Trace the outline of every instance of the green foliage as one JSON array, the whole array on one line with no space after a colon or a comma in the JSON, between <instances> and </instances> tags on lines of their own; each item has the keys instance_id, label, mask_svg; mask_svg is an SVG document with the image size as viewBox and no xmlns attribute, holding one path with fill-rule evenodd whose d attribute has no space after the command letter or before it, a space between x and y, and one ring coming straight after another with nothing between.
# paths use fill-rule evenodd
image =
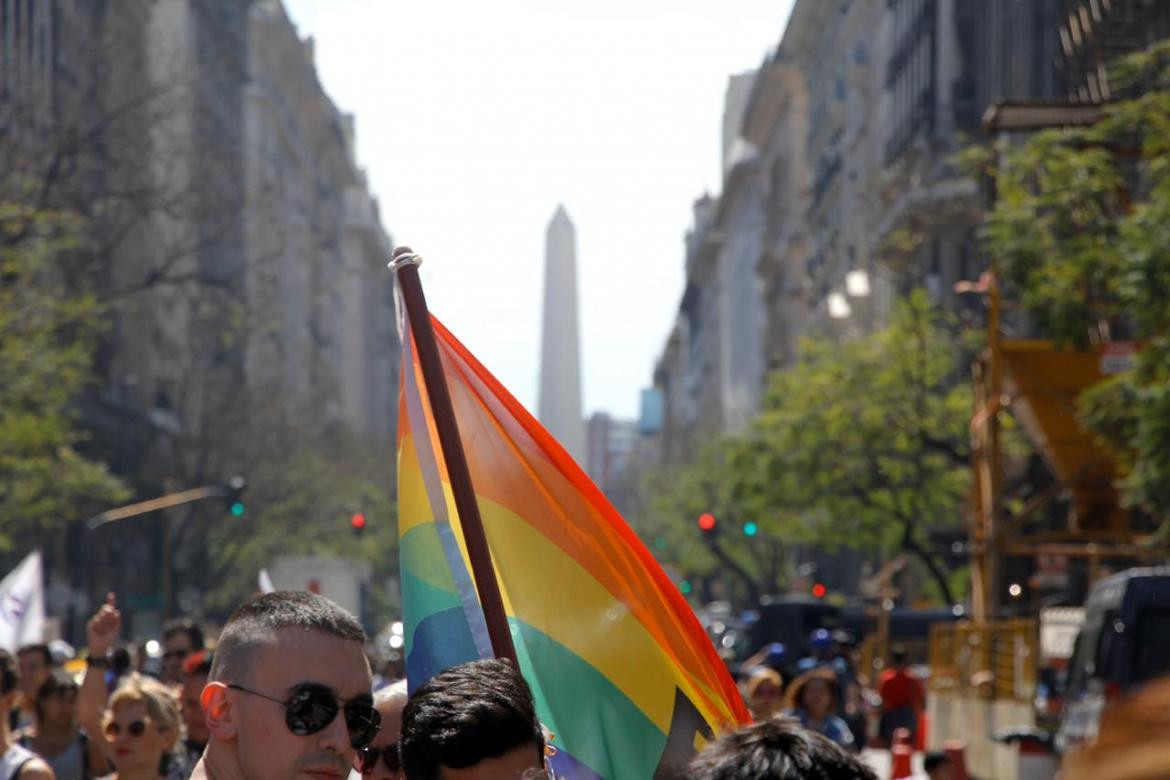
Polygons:
<instances>
[{"instance_id":1,"label":"green foliage","mask_svg":"<svg viewBox=\"0 0 1170 780\"><path fill-rule=\"evenodd\" d=\"M956 371L965 350L951 318L931 306L921 290L899 305L888 328L848 344L809 343L797 367L775 374L762 414L748 436L759 497L773 506L784 506L809 518L818 541L827 546L843 545L887 552L905 550L919 557L939 582L940 592L950 601L951 593L924 535L930 527L953 527L960 524L969 484L967 427L971 406L970 386Z\"/></svg>"},{"instance_id":2,"label":"green foliage","mask_svg":"<svg viewBox=\"0 0 1170 780\"><path fill-rule=\"evenodd\" d=\"M1121 464L1125 501L1163 519L1170 517L1170 55L1170 43L1162 43L1113 67L1113 83L1131 86L1133 96L1110 105L1101 121L1090 127L1044 131L1018 147L1002 147L998 155L972 153L968 158L996 180L998 199L986 222L990 250L1001 262L1007 297L1021 301L1043 335L1061 344L1081 347L1112 338L1134 339L1143 344L1133 369L1083 394L1080 411L1088 427L1109 443Z\"/></svg>"},{"instance_id":3,"label":"green foliage","mask_svg":"<svg viewBox=\"0 0 1170 780\"><path fill-rule=\"evenodd\" d=\"M233 517L224 509L208 529L206 546L214 576L208 578L204 606L211 612L226 613L256 590L257 572L270 566L280 557L316 556L337 557L368 562L372 567L374 587L370 590L376 622L391 618L399 605L388 603L383 583L398 573L396 516L393 500L393 476L388 457L380 457L350 435L335 432L325 436L308 438L284 451L272 453L250 469L246 496L247 512L243 517ZM349 520L355 511L366 514L366 527L360 536L353 533Z\"/></svg>"},{"instance_id":4,"label":"green foliage","mask_svg":"<svg viewBox=\"0 0 1170 780\"><path fill-rule=\"evenodd\" d=\"M694 518L702 511L713 511L725 527L716 543L762 587L782 584L780 561L770 570L767 565L772 547L782 553L785 546L811 541L824 548L846 546L886 553L904 550L916 555L928 569L944 601L954 602L948 576L932 553L925 533L931 528L960 525L970 484L968 426L972 403L968 380L957 370L976 345L959 334L952 319L929 304L921 290L899 305L889 328L849 343L808 342L797 365L774 375L760 415L746 433L711 446L693 467L649 486L658 500L659 533L674 533L678 565L684 572L706 575L729 565L699 540ZM739 525L750 518L761 526L757 538L746 539Z\"/></svg>"},{"instance_id":5,"label":"green foliage","mask_svg":"<svg viewBox=\"0 0 1170 780\"><path fill-rule=\"evenodd\" d=\"M59 274L61 257L77 248L82 225L68 214L32 210L7 203L0 203L0 551L31 543L127 496L126 490L102 465L88 460L75 449L81 439L70 407L90 378L91 362L102 310L91 296L71 292Z\"/></svg>"}]
</instances>

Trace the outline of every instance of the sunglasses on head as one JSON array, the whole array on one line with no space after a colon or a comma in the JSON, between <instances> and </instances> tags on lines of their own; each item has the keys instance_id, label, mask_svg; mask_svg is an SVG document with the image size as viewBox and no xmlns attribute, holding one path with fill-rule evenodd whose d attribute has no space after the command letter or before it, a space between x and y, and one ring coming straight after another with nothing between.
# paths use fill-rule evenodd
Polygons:
<instances>
[{"instance_id":1,"label":"sunglasses on head","mask_svg":"<svg viewBox=\"0 0 1170 780\"><path fill-rule=\"evenodd\" d=\"M357 768L363 774L368 774L374 771L380 757L389 771L394 772L400 771L401 767L397 743L382 748L366 747L359 750L357 754Z\"/></svg>"},{"instance_id":2,"label":"sunglasses on head","mask_svg":"<svg viewBox=\"0 0 1170 780\"><path fill-rule=\"evenodd\" d=\"M305 736L324 730L343 709L351 746L356 749L365 748L373 739L380 728L380 716L372 704L372 698L368 695L349 701L339 700L328 687L318 684L307 684L302 686L286 700L278 699L236 684L228 684L228 688L257 696L284 706L286 727L296 736Z\"/></svg>"},{"instance_id":3,"label":"sunglasses on head","mask_svg":"<svg viewBox=\"0 0 1170 780\"><path fill-rule=\"evenodd\" d=\"M135 720L126 725L125 729L129 736L134 738L142 736L145 733L147 726L146 722L142 720ZM123 726L115 721L110 721L105 728L106 735L110 737L117 738L123 732Z\"/></svg>"}]
</instances>

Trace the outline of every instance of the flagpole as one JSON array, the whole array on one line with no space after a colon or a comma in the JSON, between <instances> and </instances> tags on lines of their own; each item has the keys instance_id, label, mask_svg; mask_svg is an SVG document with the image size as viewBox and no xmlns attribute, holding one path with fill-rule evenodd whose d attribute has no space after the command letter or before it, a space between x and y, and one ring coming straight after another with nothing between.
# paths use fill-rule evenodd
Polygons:
<instances>
[{"instance_id":1,"label":"flagpole","mask_svg":"<svg viewBox=\"0 0 1170 780\"><path fill-rule=\"evenodd\" d=\"M508 658L519 668L516 653L487 543L479 508L440 357L418 271L422 259L407 246L395 248L389 267L396 275L408 316L428 397L436 427L471 565L472 574L480 600L492 649L497 658Z\"/></svg>"}]
</instances>

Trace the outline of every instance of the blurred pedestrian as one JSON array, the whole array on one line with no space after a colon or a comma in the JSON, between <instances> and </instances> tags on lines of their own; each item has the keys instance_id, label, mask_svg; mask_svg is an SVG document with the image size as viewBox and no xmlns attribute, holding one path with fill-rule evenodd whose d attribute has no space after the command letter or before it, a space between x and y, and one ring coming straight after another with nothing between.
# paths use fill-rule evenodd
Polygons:
<instances>
[{"instance_id":1,"label":"blurred pedestrian","mask_svg":"<svg viewBox=\"0 0 1170 780\"><path fill-rule=\"evenodd\" d=\"M953 762L945 752L937 751L932 751L925 754L923 761L924 773L929 780L955 780L955 771Z\"/></svg>"},{"instance_id":2,"label":"blurred pedestrian","mask_svg":"<svg viewBox=\"0 0 1170 780\"><path fill-rule=\"evenodd\" d=\"M891 655L891 666L879 674L878 693L881 699L881 710L879 733L887 745L892 745L894 731L899 728L907 728L911 734L911 744L916 744L919 714L925 709L925 692L922 682L909 673L906 662L906 654L903 648L896 646Z\"/></svg>"},{"instance_id":3,"label":"blurred pedestrian","mask_svg":"<svg viewBox=\"0 0 1170 780\"><path fill-rule=\"evenodd\" d=\"M810 653L799 661L797 668L797 673L803 673L830 663L830 653L833 643L831 634L827 629L819 628L810 633L809 639Z\"/></svg>"},{"instance_id":4,"label":"blurred pedestrian","mask_svg":"<svg viewBox=\"0 0 1170 780\"><path fill-rule=\"evenodd\" d=\"M743 727L719 737L692 761L685 775L688 780L804 780L809 777L818 780L878 780L874 772L840 746L822 735L804 728L794 721L786 718L773 718Z\"/></svg>"},{"instance_id":5,"label":"blurred pedestrian","mask_svg":"<svg viewBox=\"0 0 1170 780\"><path fill-rule=\"evenodd\" d=\"M191 654L204 649L204 636L202 630L196 622L187 616L170 620L164 625L163 636L164 651L161 678L164 683L175 685L181 684L183 664Z\"/></svg>"},{"instance_id":6,"label":"blurred pedestrian","mask_svg":"<svg viewBox=\"0 0 1170 780\"><path fill-rule=\"evenodd\" d=\"M30 750L15 743L7 718L0 718L0 778L7 780L54 780L54 775L50 767ZM13 709L18 691L18 680L15 660L7 651L0 649L0 712L8 713Z\"/></svg>"},{"instance_id":7,"label":"blurred pedestrian","mask_svg":"<svg viewBox=\"0 0 1170 780\"><path fill-rule=\"evenodd\" d=\"M201 700L210 741L191 776L197 780L252 780L299 777L340 778L351 772L358 750L369 745L379 729L380 718L373 706L370 669L364 651L366 634L355 618L331 600L310 592L276 591L250 599L235 610L222 630Z\"/></svg>"},{"instance_id":8,"label":"blurred pedestrian","mask_svg":"<svg viewBox=\"0 0 1170 780\"><path fill-rule=\"evenodd\" d=\"M35 719L35 704L38 691L48 678L53 668L53 660L49 645L41 643L22 645L17 651L17 661L20 693L18 705L20 711L13 728L22 729L32 725Z\"/></svg>"},{"instance_id":9,"label":"blurred pedestrian","mask_svg":"<svg viewBox=\"0 0 1170 780\"><path fill-rule=\"evenodd\" d=\"M402 713L407 701L407 685L405 680L398 680L377 690L374 695L374 705L381 718L380 728L370 745L358 751L355 767L368 780L401 780L402 776L398 744L402 722Z\"/></svg>"},{"instance_id":10,"label":"blurred pedestrian","mask_svg":"<svg viewBox=\"0 0 1170 780\"><path fill-rule=\"evenodd\" d=\"M47 762L59 780L77 780L106 774L108 769L100 744L90 740L87 734L81 730L78 715L78 684L70 674L60 669L55 669L38 691L35 704L36 721L20 739L19 744L31 750Z\"/></svg>"},{"instance_id":11,"label":"blurred pedestrian","mask_svg":"<svg viewBox=\"0 0 1170 780\"><path fill-rule=\"evenodd\" d=\"M180 690L180 701L185 731L183 746L188 764L193 768L201 757L209 739L209 733L201 702L202 692L208 681L214 657L208 650L201 650L187 658L183 667L183 678Z\"/></svg>"},{"instance_id":12,"label":"blurred pedestrian","mask_svg":"<svg viewBox=\"0 0 1170 780\"><path fill-rule=\"evenodd\" d=\"M419 687L409 699L403 712L400 748L403 772L406 780L439 780L443 778L520 778L530 780L549 777L545 761L545 741L543 731L537 719L531 689L511 661L503 658L464 663L440 673Z\"/></svg>"},{"instance_id":13,"label":"blurred pedestrian","mask_svg":"<svg viewBox=\"0 0 1170 780\"><path fill-rule=\"evenodd\" d=\"M800 722L802 726L818 733L847 749L856 748L852 732L842 718L837 715L839 704L836 698L837 680L830 668L817 668L798 676L788 687L788 710L786 714Z\"/></svg>"},{"instance_id":14,"label":"blurred pedestrian","mask_svg":"<svg viewBox=\"0 0 1170 780\"><path fill-rule=\"evenodd\" d=\"M783 706L782 689L782 679L778 673L772 669L764 666L758 666L750 671L745 686L745 700L754 719L759 720L767 719L779 713Z\"/></svg>"},{"instance_id":15,"label":"blurred pedestrian","mask_svg":"<svg viewBox=\"0 0 1170 780\"><path fill-rule=\"evenodd\" d=\"M82 681L78 702L79 718L87 733L105 735L102 743L105 759L115 768L110 780L181 780L188 772L180 756L173 753L180 736L181 722L178 702L172 689L157 680L135 673L126 675L106 702L106 670L109 665L109 654L121 630L121 615L112 592L106 602L90 620L87 626L88 651L86 671Z\"/></svg>"}]
</instances>

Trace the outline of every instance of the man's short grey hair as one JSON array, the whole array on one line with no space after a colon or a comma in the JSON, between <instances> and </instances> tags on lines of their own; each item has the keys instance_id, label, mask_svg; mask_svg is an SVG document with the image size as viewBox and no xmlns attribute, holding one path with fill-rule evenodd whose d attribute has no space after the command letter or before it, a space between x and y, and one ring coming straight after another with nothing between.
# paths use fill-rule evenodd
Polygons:
<instances>
[{"instance_id":1,"label":"man's short grey hair","mask_svg":"<svg viewBox=\"0 0 1170 780\"><path fill-rule=\"evenodd\" d=\"M293 628L319 632L364 645L367 636L355 617L334 602L320 595L302 591L277 591L253 598L237 608L226 623L220 636L209 676L209 680L221 682L240 682L246 680L251 657L256 647L270 641L280 629Z\"/></svg>"}]
</instances>

